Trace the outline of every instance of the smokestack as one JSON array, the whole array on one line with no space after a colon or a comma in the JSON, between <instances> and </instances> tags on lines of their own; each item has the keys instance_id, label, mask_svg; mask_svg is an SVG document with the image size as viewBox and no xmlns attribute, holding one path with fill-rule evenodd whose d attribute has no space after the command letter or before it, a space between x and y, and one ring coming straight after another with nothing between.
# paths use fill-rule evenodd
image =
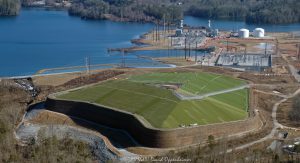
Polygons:
<instances>
[{"instance_id":1,"label":"smokestack","mask_svg":"<svg viewBox=\"0 0 300 163\"><path fill-rule=\"evenodd\" d=\"M180 28L183 29L184 23L184 21L182 19L180 22Z\"/></svg>"}]
</instances>

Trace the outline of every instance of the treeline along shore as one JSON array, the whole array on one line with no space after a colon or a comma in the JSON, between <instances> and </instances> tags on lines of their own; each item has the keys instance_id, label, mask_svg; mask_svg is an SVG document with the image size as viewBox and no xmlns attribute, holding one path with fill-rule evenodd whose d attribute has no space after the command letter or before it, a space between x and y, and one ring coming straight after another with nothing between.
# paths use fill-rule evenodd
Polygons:
<instances>
[{"instance_id":1,"label":"treeline along shore","mask_svg":"<svg viewBox=\"0 0 300 163\"><path fill-rule=\"evenodd\" d=\"M217 19L222 19L243 20L247 23L252 24L273 24L296 23L300 22L300 0L194 0L188 0L190 3L185 11L185 14L194 16L199 17Z\"/></svg>"},{"instance_id":2,"label":"treeline along shore","mask_svg":"<svg viewBox=\"0 0 300 163\"><path fill-rule=\"evenodd\" d=\"M19 0L0 0L0 16L12 16L17 15L19 14L20 6Z\"/></svg>"},{"instance_id":3,"label":"treeline along shore","mask_svg":"<svg viewBox=\"0 0 300 163\"><path fill-rule=\"evenodd\" d=\"M186 0L182 1L178 0L63 0L47 0L43 1L35 0L0 0L0 15L18 15L21 6L36 6L37 2L43 2L45 5L55 7L59 6L67 8L70 15L79 16L85 19L107 19L117 21L151 22L160 23L164 22L173 23L181 19L184 15L188 15L197 17L213 19L219 19L242 20L250 24L273 24L296 23L300 22L300 0Z\"/></svg>"}]
</instances>

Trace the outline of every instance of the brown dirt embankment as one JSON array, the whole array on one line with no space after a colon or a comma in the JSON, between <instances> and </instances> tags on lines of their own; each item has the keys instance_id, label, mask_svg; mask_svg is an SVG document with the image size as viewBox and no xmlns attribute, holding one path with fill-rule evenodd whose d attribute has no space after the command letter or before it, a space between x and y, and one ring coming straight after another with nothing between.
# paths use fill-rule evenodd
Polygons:
<instances>
[{"instance_id":1,"label":"brown dirt embankment","mask_svg":"<svg viewBox=\"0 0 300 163\"><path fill-rule=\"evenodd\" d=\"M279 107L277 114L277 116L279 123L280 123L286 126L296 128L300 128L300 124L299 121L294 121L289 118L289 114L290 112L293 108L293 100L295 99L291 98L293 99L289 99L281 104Z\"/></svg>"},{"instance_id":2,"label":"brown dirt embankment","mask_svg":"<svg viewBox=\"0 0 300 163\"><path fill-rule=\"evenodd\" d=\"M33 78L33 80L34 84L38 86L40 88L41 92L36 99L37 103L39 101L45 101L48 95L52 93L61 91L74 88L79 87L90 84L101 82L120 75L126 73L122 70L117 70L112 69L108 70L99 70L95 71L91 74L83 73L75 73L65 74L53 75L38 77Z\"/></svg>"}]
</instances>

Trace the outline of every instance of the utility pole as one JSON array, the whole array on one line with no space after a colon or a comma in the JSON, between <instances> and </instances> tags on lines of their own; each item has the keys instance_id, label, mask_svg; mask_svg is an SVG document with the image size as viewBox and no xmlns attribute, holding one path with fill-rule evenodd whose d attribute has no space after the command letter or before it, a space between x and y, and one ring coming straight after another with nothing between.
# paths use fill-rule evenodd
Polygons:
<instances>
[{"instance_id":1,"label":"utility pole","mask_svg":"<svg viewBox=\"0 0 300 163\"><path fill-rule=\"evenodd\" d=\"M155 23L154 32L154 37L155 35L154 40L157 41L157 27Z\"/></svg>"},{"instance_id":2,"label":"utility pole","mask_svg":"<svg viewBox=\"0 0 300 163\"><path fill-rule=\"evenodd\" d=\"M189 42L189 59L191 56L190 52L191 50L191 44Z\"/></svg>"},{"instance_id":3,"label":"utility pole","mask_svg":"<svg viewBox=\"0 0 300 163\"><path fill-rule=\"evenodd\" d=\"M152 37L153 41L155 41L155 28L153 28Z\"/></svg>"},{"instance_id":4,"label":"utility pole","mask_svg":"<svg viewBox=\"0 0 300 163\"><path fill-rule=\"evenodd\" d=\"M185 60L186 58L186 54L187 56L186 51L186 47L187 49L186 44L187 44L186 35L185 37L185 49L184 47L185 55Z\"/></svg>"},{"instance_id":5,"label":"utility pole","mask_svg":"<svg viewBox=\"0 0 300 163\"><path fill-rule=\"evenodd\" d=\"M85 57L85 61L86 69L87 74L90 74L90 58L89 57Z\"/></svg>"},{"instance_id":6,"label":"utility pole","mask_svg":"<svg viewBox=\"0 0 300 163\"><path fill-rule=\"evenodd\" d=\"M158 25L156 23L156 41L158 41Z\"/></svg>"},{"instance_id":7,"label":"utility pole","mask_svg":"<svg viewBox=\"0 0 300 163\"><path fill-rule=\"evenodd\" d=\"M158 40L160 40L160 28L158 23Z\"/></svg>"},{"instance_id":8,"label":"utility pole","mask_svg":"<svg viewBox=\"0 0 300 163\"><path fill-rule=\"evenodd\" d=\"M227 52L228 54L229 47L228 43L229 45L228 40L228 38L227 41Z\"/></svg>"},{"instance_id":9,"label":"utility pole","mask_svg":"<svg viewBox=\"0 0 300 163\"><path fill-rule=\"evenodd\" d=\"M297 44L298 49L297 49L298 61L300 58L300 44Z\"/></svg>"},{"instance_id":10,"label":"utility pole","mask_svg":"<svg viewBox=\"0 0 300 163\"><path fill-rule=\"evenodd\" d=\"M208 65L207 66L211 65L210 64L210 61L208 56L207 62L208 60Z\"/></svg>"},{"instance_id":11,"label":"utility pole","mask_svg":"<svg viewBox=\"0 0 300 163\"><path fill-rule=\"evenodd\" d=\"M121 68L125 68L126 65L125 60L125 53L123 49L122 51L122 59Z\"/></svg>"},{"instance_id":12,"label":"utility pole","mask_svg":"<svg viewBox=\"0 0 300 163\"><path fill-rule=\"evenodd\" d=\"M198 42L196 42L195 55L195 61L197 64L197 48Z\"/></svg>"},{"instance_id":13,"label":"utility pole","mask_svg":"<svg viewBox=\"0 0 300 163\"><path fill-rule=\"evenodd\" d=\"M168 50L167 53L169 59L170 56L170 48L168 43Z\"/></svg>"},{"instance_id":14,"label":"utility pole","mask_svg":"<svg viewBox=\"0 0 300 163\"><path fill-rule=\"evenodd\" d=\"M279 56L279 43L277 38L276 41L276 50L275 55L278 56Z\"/></svg>"},{"instance_id":15,"label":"utility pole","mask_svg":"<svg viewBox=\"0 0 300 163\"><path fill-rule=\"evenodd\" d=\"M170 42L168 39L168 55L170 51L170 50L172 47L172 36L169 36L171 37L167 37L171 39ZM172 50L171 52L171 57L172 55ZM169 56L170 56L170 55L169 54Z\"/></svg>"},{"instance_id":16,"label":"utility pole","mask_svg":"<svg viewBox=\"0 0 300 163\"><path fill-rule=\"evenodd\" d=\"M164 21L164 36L165 38L166 31L166 27L165 14L163 15Z\"/></svg>"},{"instance_id":17,"label":"utility pole","mask_svg":"<svg viewBox=\"0 0 300 163\"><path fill-rule=\"evenodd\" d=\"M121 21L123 21L123 8L121 6Z\"/></svg>"},{"instance_id":18,"label":"utility pole","mask_svg":"<svg viewBox=\"0 0 300 163\"><path fill-rule=\"evenodd\" d=\"M265 55L267 55L267 46L268 46L266 42L265 44Z\"/></svg>"}]
</instances>

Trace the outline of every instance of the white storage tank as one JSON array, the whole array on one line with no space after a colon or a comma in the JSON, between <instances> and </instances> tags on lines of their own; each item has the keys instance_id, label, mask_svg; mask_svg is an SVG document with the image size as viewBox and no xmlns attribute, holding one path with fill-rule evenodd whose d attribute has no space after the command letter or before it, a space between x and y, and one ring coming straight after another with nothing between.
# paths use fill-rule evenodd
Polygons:
<instances>
[{"instance_id":1,"label":"white storage tank","mask_svg":"<svg viewBox=\"0 0 300 163\"><path fill-rule=\"evenodd\" d=\"M256 37L261 38L265 36L265 30L262 28L257 28L253 30L253 36Z\"/></svg>"},{"instance_id":2,"label":"white storage tank","mask_svg":"<svg viewBox=\"0 0 300 163\"><path fill-rule=\"evenodd\" d=\"M239 37L242 38L249 38L249 30L247 29L243 29L245 28L239 30Z\"/></svg>"}]
</instances>

